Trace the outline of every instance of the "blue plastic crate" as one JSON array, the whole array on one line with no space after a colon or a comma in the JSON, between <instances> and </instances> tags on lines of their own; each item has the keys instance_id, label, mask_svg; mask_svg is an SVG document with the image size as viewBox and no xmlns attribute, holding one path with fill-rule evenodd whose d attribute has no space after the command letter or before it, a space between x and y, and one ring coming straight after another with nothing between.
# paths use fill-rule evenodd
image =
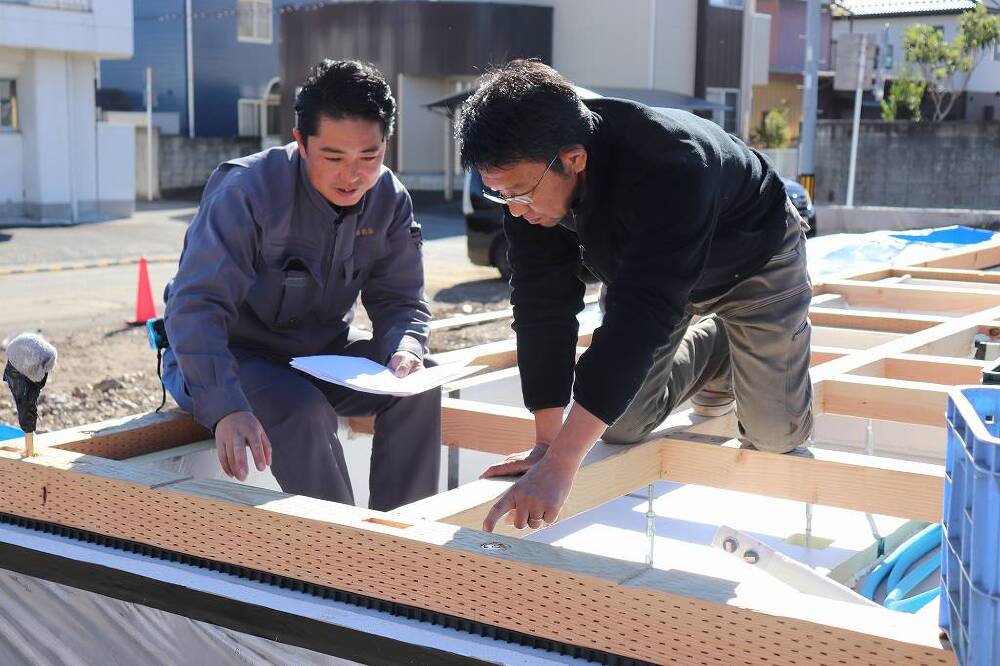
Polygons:
<instances>
[{"instance_id":1,"label":"blue plastic crate","mask_svg":"<svg viewBox=\"0 0 1000 666\"><path fill-rule=\"evenodd\" d=\"M957 387L951 390L947 413L948 435L943 520L945 538L942 550L942 588L940 614L940 625L947 631L961 666L997 666L1000 662L1000 526L1000 387Z\"/></svg>"}]
</instances>

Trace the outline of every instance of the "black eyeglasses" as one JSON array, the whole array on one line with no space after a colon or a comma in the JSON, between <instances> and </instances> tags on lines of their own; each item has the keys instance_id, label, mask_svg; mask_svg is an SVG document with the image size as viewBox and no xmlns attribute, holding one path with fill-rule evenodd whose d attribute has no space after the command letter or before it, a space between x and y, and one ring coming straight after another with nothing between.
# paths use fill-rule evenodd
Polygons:
<instances>
[{"instance_id":1,"label":"black eyeglasses","mask_svg":"<svg viewBox=\"0 0 1000 666\"><path fill-rule=\"evenodd\" d=\"M491 201L505 205L512 203L527 205L533 204L534 200L531 195L541 183L545 176L559 157L559 153L557 153L548 164L538 180L533 187L523 194L509 196L505 196L493 190L483 187L482 192L483 197Z\"/></svg>"}]
</instances>

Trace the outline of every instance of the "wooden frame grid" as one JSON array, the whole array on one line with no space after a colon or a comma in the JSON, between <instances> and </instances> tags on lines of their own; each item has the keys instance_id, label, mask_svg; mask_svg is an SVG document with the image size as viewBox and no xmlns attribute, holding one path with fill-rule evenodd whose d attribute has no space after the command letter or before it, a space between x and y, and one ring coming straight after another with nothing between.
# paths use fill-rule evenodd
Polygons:
<instances>
[{"instance_id":1,"label":"wooden frame grid","mask_svg":"<svg viewBox=\"0 0 1000 666\"><path fill-rule=\"evenodd\" d=\"M124 418L37 436L38 455L24 459L17 439L0 443L0 511L234 564L649 662L689 664L751 662L829 664L954 664L954 657L906 615L811 597L807 605L776 595L765 606L738 597L726 603L697 597L676 573L477 530L487 510L512 482L501 479L478 481L386 513L218 481L197 480L128 463L128 458L205 439L209 434L180 411ZM1000 264L1000 242L991 242L912 266L886 268L817 283L811 320L839 342L814 348L813 376L815 412L942 426L949 385L977 382L985 363L970 358L973 336L1000 326L1000 275L982 270ZM597 445L583 464L562 516L574 515L661 479L929 521L941 519L943 466L816 447L811 457L765 453L736 447L733 416L697 421L634 446ZM443 403L443 444L505 455L525 448L535 434L528 410L447 397ZM516 346L508 340L450 354L470 356L488 368L475 382L516 366ZM351 419L352 429L370 432L370 420Z\"/></svg>"}]
</instances>

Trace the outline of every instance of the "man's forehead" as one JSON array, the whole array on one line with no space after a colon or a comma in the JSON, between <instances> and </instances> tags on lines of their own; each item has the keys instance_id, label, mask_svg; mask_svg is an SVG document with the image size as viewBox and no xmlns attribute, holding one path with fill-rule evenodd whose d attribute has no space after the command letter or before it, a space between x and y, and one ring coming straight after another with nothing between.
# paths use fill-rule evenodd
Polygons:
<instances>
[{"instance_id":1,"label":"man's forehead","mask_svg":"<svg viewBox=\"0 0 1000 666\"><path fill-rule=\"evenodd\" d=\"M378 147L385 143L381 125L376 121L366 119L350 118L335 119L321 114L316 130L315 138L317 143L337 148L344 146L356 149L361 148Z\"/></svg>"},{"instance_id":2,"label":"man's forehead","mask_svg":"<svg viewBox=\"0 0 1000 666\"><path fill-rule=\"evenodd\" d=\"M529 181L535 169L540 166L534 162L522 161L501 167L486 167L480 168L480 175L486 185L495 186L491 189L511 189L524 184L525 179ZM541 163L540 168L544 169L545 165Z\"/></svg>"}]
</instances>

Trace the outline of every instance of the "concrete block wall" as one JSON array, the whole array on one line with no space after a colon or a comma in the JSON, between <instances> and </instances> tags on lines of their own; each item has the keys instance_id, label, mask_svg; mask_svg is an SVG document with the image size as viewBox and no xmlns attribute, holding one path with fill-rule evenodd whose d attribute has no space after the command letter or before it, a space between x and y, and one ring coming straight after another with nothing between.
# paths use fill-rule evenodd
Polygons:
<instances>
[{"instance_id":1,"label":"concrete block wall","mask_svg":"<svg viewBox=\"0 0 1000 666\"><path fill-rule=\"evenodd\" d=\"M159 135L159 188L161 192L202 187L207 181L213 170L223 161L255 153L260 151L260 138L228 138L169 136Z\"/></svg>"},{"instance_id":2,"label":"concrete block wall","mask_svg":"<svg viewBox=\"0 0 1000 666\"><path fill-rule=\"evenodd\" d=\"M134 128L134 152L135 156L134 173L134 186L135 196L138 201L147 201L160 198L159 175L158 165L159 157L160 133L154 122L153 134L150 142L147 136L147 128L143 126ZM151 167L151 175L147 176L147 167ZM151 151L152 157L151 162L148 155ZM150 187L153 192L149 194Z\"/></svg>"},{"instance_id":3,"label":"concrete block wall","mask_svg":"<svg viewBox=\"0 0 1000 666\"><path fill-rule=\"evenodd\" d=\"M855 182L855 205L864 206L993 210L1000 210L1000 123L929 123L862 121L859 132L857 171ZM845 204L846 197L852 121L844 120L819 121L816 150L816 204Z\"/></svg>"},{"instance_id":4,"label":"concrete block wall","mask_svg":"<svg viewBox=\"0 0 1000 666\"><path fill-rule=\"evenodd\" d=\"M128 217L134 213L136 197L135 172L135 129L130 126L97 122L97 160L98 214L102 217Z\"/></svg>"},{"instance_id":5,"label":"concrete block wall","mask_svg":"<svg viewBox=\"0 0 1000 666\"><path fill-rule=\"evenodd\" d=\"M759 149L760 152L769 158L772 163L782 177L797 179L798 171L798 148L777 148L775 149Z\"/></svg>"}]
</instances>

